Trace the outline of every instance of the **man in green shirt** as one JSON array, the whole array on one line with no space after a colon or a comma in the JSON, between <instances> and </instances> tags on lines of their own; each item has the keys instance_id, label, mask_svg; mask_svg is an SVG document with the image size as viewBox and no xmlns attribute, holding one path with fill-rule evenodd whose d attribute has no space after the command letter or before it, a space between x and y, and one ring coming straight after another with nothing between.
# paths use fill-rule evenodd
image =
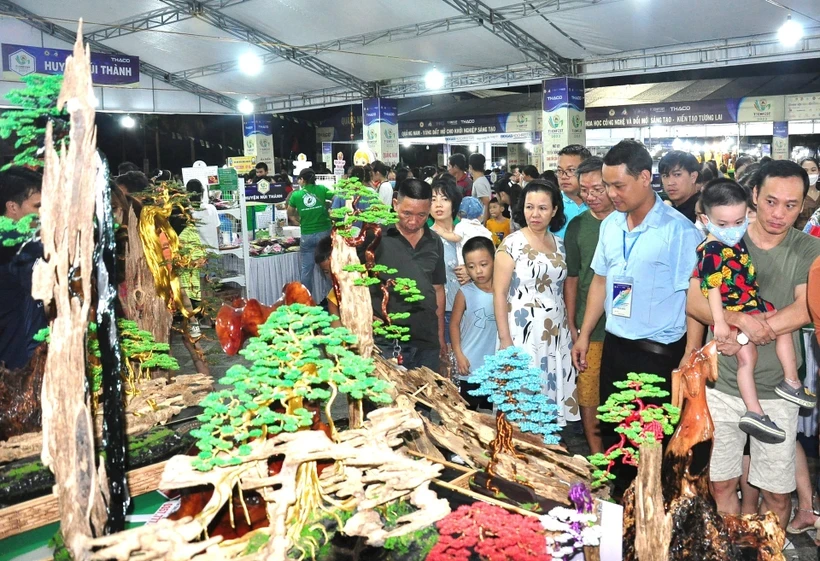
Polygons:
<instances>
[{"instance_id":1,"label":"man in green shirt","mask_svg":"<svg viewBox=\"0 0 820 561\"><path fill-rule=\"evenodd\" d=\"M615 209L603 186L602 173L603 160L598 157L590 157L579 164L575 172L580 186L580 197L589 208L570 221L566 229L564 240L568 274L564 287L564 295L569 327L574 344L583 322L588 291L595 272L590 267L598 242L601 222ZM604 451L598 425L597 408L600 404L599 381L606 318L603 314L590 336L590 346L586 356L586 368L579 372L577 382L578 399L584 431L592 454Z\"/></svg>"},{"instance_id":2,"label":"man in green shirt","mask_svg":"<svg viewBox=\"0 0 820 561\"><path fill-rule=\"evenodd\" d=\"M768 444L750 438L750 461L748 482L761 490L762 500L760 513L771 511L777 514L781 526L785 529L791 515L791 493L795 488L796 436L799 406L779 397L774 390L783 379L783 369L771 342L780 334L792 333L795 346L799 344L800 328L810 322L807 304L807 284L809 268L820 253L820 241L792 228L801 210L809 185L807 172L794 162L777 160L764 164L756 176L753 201L757 209L757 219L750 224L743 238L756 271L760 297L776 306L777 312L772 317L724 311L726 323L747 335L750 343L757 345L758 357L753 373L760 403L766 415L786 432L786 440L778 444ZM718 344L718 379L712 388L707 388L707 400L715 428L710 468L711 490L720 512L732 514L740 514L740 502L736 492L742 469L742 458L747 435L737 426L745 408L737 386L737 360L734 356L741 347L735 342ZM713 324L709 305L701 291L699 278L691 278L687 301L687 314L705 325ZM798 368L802 357L797 352Z\"/></svg>"},{"instance_id":3,"label":"man in green shirt","mask_svg":"<svg viewBox=\"0 0 820 561\"><path fill-rule=\"evenodd\" d=\"M288 200L287 210L290 221L294 224L300 226L301 234L300 242L301 282L313 295L314 257L315 249L320 240L330 235L331 223L328 206L333 196L333 191L324 186L315 184L315 174L310 168L301 170L298 180L300 189L292 192Z\"/></svg>"}]
</instances>

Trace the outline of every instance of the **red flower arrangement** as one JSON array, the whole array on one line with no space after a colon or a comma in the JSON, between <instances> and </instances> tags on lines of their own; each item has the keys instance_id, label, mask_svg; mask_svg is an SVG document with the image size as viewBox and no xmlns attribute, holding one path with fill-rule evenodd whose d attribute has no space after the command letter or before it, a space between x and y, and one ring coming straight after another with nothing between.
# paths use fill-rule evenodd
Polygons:
<instances>
[{"instance_id":1,"label":"red flower arrangement","mask_svg":"<svg viewBox=\"0 0 820 561\"><path fill-rule=\"evenodd\" d=\"M470 505L463 505L436 524L440 533L440 539L427 556L427 561L468 561L475 558L484 561L551 561L551 556L547 554L544 530L537 517L529 517L511 513L504 509L481 502L477 502Z\"/></svg>"}]
</instances>

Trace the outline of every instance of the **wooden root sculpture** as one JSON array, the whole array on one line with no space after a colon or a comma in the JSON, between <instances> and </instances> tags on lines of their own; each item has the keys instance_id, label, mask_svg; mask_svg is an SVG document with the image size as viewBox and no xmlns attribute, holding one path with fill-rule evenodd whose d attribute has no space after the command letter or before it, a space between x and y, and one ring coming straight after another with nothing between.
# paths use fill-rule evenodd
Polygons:
<instances>
[{"instance_id":1,"label":"wooden root sculpture","mask_svg":"<svg viewBox=\"0 0 820 561\"><path fill-rule=\"evenodd\" d=\"M48 305L54 303L56 314L50 325L52 342L46 359L42 408L44 446L42 452L43 464L54 470L56 482L54 491L58 496L62 532L66 545L75 560L82 561L89 557L84 541L93 535L102 533L107 519L104 494L108 488L104 467L97 470L94 443L94 431L87 390L85 340L91 302L91 281L94 235L95 178L100 161L96 153L95 99L91 83L90 50L83 50L81 24L72 55L66 60L65 77L58 101L58 107L65 106L71 117L70 144L62 147L59 156L52 145L52 124L46 126L45 165L40 216L45 227L41 231L45 259L35 265L33 276L33 296ZM72 283L79 286L79 293L72 290Z\"/></svg>"},{"instance_id":2,"label":"wooden root sculpture","mask_svg":"<svg viewBox=\"0 0 820 561\"><path fill-rule=\"evenodd\" d=\"M365 358L371 357L374 347L372 321L373 315L371 296L367 287L353 284L355 280L362 277L360 273L344 271L344 267L360 263L355 247L350 246L342 236L335 231L332 236L333 246L331 257L331 268L335 281L334 289L338 292L337 296L340 300L340 317L341 323L357 336L359 352Z\"/></svg>"},{"instance_id":3,"label":"wooden root sculpture","mask_svg":"<svg viewBox=\"0 0 820 561\"><path fill-rule=\"evenodd\" d=\"M714 427L706 399L706 382L718 379L716 342L711 342L693 353L682 368L673 372L673 404L682 408L679 424L667 447L660 471L655 456L644 458L645 447L641 447L641 460L638 477L624 495L624 559L646 561L666 560L677 561L696 559L700 561L736 561L755 558L759 561L780 561L784 559L781 551L785 541L783 530L778 526L776 514L721 517L708 487L708 470L714 438ZM659 480L663 491L663 501L659 501L658 490ZM645 498L652 496L652 507L648 507ZM642 467L645 477L639 475Z\"/></svg>"},{"instance_id":4,"label":"wooden root sculpture","mask_svg":"<svg viewBox=\"0 0 820 561\"><path fill-rule=\"evenodd\" d=\"M199 513L155 527L146 526L93 540L90 544L95 550L92 559L149 559L175 561L179 559L202 561L234 558L244 551L254 536L263 533L269 538L258 553L244 558L284 561L296 545L292 522L302 500L298 487L299 473L306 465L328 459L334 467L325 469L319 477L319 487L326 502L354 513L344 525L344 534L368 537L368 543L378 545L388 538L404 535L429 526L449 514L449 505L429 489L429 482L440 475L443 466L424 460L413 459L400 449L402 433L420 429L421 422L401 409L383 408L371 412L362 428L340 432L339 442L333 442L322 430L280 434L253 446L253 450L237 465L223 466L204 473L194 468L192 456L176 456L168 462L159 487L166 489L178 489L210 485L215 490ZM220 543L223 538L215 537L199 541L215 516L231 499L237 488L240 494L255 491L263 498L267 514L267 526L251 531L238 539ZM400 519L393 530L386 531L378 521L377 508L404 497L418 509ZM282 457L281 469L274 475L269 475L268 459L272 457Z\"/></svg>"},{"instance_id":5,"label":"wooden root sculpture","mask_svg":"<svg viewBox=\"0 0 820 561\"><path fill-rule=\"evenodd\" d=\"M26 366L20 369L10 370L0 367L0 442L5 441L12 437L32 432L39 432L41 428L41 392L48 346L41 344L36 350Z\"/></svg>"}]
</instances>

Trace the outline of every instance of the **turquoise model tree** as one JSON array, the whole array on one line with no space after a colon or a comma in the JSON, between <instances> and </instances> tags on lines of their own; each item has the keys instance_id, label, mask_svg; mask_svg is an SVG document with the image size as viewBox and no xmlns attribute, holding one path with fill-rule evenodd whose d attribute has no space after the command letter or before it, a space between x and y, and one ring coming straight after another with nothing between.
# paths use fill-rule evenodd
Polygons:
<instances>
[{"instance_id":1,"label":"turquoise model tree","mask_svg":"<svg viewBox=\"0 0 820 561\"><path fill-rule=\"evenodd\" d=\"M549 400L542 390L542 371L532 366L532 359L523 348L515 347L508 347L485 359L484 365L469 376L467 381L480 386L467 392L475 396L484 396L496 407L496 423L497 433L490 445L491 458L487 468L487 484L490 488L498 453L503 452L519 458L512 443L512 429L511 422L516 424L521 431L542 436L545 444L557 444L560 440L555 433L560 429L556 422L558 406Z\"/></svg>"},{"instance_id":2,"label":"turquoise model tree","mask_svg":"<svg viewBox=\"0 0 820 561\"><path fill-rule=\"evenodd\" d=\"M13 165L41 168L44 162L39 152L45 140L46 123L50 118L54 123L54 142L67 135L68 123L65 111L57 108L57 100L63 79L62 75L51 75L32 74L22 78L26 88L12 90L4 96L20 109L11 109L0 114L0 138L7 139L13 134L17 135L14 147L18 151L10 164L5 165L3 170Z\"/></svg>"},{"instance_id":3,"label":"turquoise model tree","mask_svg":"<svg viewBox=\"0 0 820 561\"><path fill-rule=\"evenodd\" d=\"M424 299L413 280L401 277L390 278L386 275L395 275L398 270L375 263L375 252L380 242L383 228L394 224L399 220L390 207L382 203L377 193L370 187L362 184L357 177L342 179L335 187L336 196L351 202L351 206L331 210L330 215L334 223L334 231L344 238L349 246L357 248L368 242L364 254L364 264L345 266L346 271L362 273L362 278L356 280L356 285L369 286L379 286L382 294L381 312L384 320L376 319L373 324L373 333L386 339L406 342L410 340L409 327L396 325L393 321L406 319L411 315L407 312L391 312L389 304L391 289L407 303L417 302ZM338 300L341 300L336 281L334 279L334 288Z\"/></svg>"},{"instance_id":4,"label":"turquoise model tree","mask_svg":"<svg viewBox=\"0 0 820 561\"><path fill-rule=\"evenodd\" d=\"M653 374L641 373L628 373L626 381L614 382L615 386L622 390L609 396L605 404L597 409L602 413L596 417L605 422L618 424L614 431L619 434L619 440L604 452L595 454L589 457L589 461L597 468L593 473L593 487L598 487L615 478L611 471L619 459L623 464L637 467L640 459L638 448L644 444L660 443L665 435L671 435L680 417L680 409L668 403L660 405L644 403L648 399L658 400L669 396L669 392L654 385L665 382L664 378Z\"/></svg>"}]
</instances>

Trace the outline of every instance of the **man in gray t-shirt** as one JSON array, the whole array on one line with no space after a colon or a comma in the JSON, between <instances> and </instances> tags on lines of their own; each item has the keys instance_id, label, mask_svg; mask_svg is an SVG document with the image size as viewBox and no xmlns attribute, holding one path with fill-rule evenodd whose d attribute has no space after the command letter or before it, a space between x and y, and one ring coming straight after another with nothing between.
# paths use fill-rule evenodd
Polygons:
<instances>
[{"instance_id":1,"label":"man in gray t-shirt","mask_svg":"<svg viewBox=\"0 0 820 561\"><path fill-rule=\"evenodd\" d=\"M472 196L480 200L484 208L484 213L481 219L481 223L486 223L488 216L488 212L489 202L492 195L492 186L490 182L484 174L486 158L482 154L476 153L469 156L469 169L473 178L472 191Z\"/></svg>"},{"instance_id":2,"label":"man in gray t-shirt","mask_svg":"<svg viewBox=\"0 0 820 561\"><path fill-rule=\"evenodd\" d=\"M770 511L777 513L782 528L787 527L791 512L791 493L796 487L795 464L798 405L777 397L773 389L783 378L783 370L778 360L772 341L780 334L793 333L796 345L800 328L810 322L806 296L808 272L812 263L820 254L820 241L793 229L809 187L807 173L794 162L780 160L768 163L761 168L753 197L758 216L743 237L755 268L761 297L777 307L776 315L767 317L724 310L726 322L749 336L750 343L759 346L754 375L761 406L766 414L787 433L785 441L778 444L766 444L754 438L750 439L751 458L748 479L749 483L761 489L762 499L761 512ZM734 356L741 347L735 343L719 344L719 377L713 388L707 388L707 399L715 430L710 466L711 489L720 512L740 514L740 504L736 491L742 471L742 458L747 435L737 426L746 409L737 387L737 360ZM687 311L690 316L707 325L713 324L709 305L701 290L699 278L692 278L688 294Z\"/></svg>"}]
</instances>

